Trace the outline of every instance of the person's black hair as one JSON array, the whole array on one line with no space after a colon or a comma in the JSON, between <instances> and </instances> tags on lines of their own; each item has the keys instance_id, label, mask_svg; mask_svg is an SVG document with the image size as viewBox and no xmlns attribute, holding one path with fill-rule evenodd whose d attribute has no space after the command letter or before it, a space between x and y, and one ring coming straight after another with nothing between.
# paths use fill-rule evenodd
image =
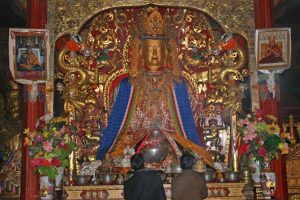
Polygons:
<instances>
[{"instance_id":1,"label":"person's black hair","mask_svg":"<svg viewBox=\"0 0 300 200\"><path fill-rule=\"evenodd\" d=\"M140 154L136 154L132 156L131 159L131 168L134 170L138 170L144 168L144 159L142 155Z\"/></svg>"},{"instance_id":2,"label":"person's black hair","mask_svg":"<svg viewBox=\"0 0 300 200\"><path fill-rule=\"evenodd\" d=\"M188 170L192 169L192 167L194 163L194 159L195 159L193 155L192 157L192 155L188 153L185 153L181 156L180 161L182 170Z\"/></svg>"}]
</instances>

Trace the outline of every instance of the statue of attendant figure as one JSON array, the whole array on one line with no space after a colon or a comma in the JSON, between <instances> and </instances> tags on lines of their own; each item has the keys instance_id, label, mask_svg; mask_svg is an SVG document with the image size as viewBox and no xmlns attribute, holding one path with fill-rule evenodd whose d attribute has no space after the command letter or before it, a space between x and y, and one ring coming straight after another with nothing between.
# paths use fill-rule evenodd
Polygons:
<instances>
[{"instance_id":1,"label":"statue of attendant figure","mask_svg":"<svg viewBox=\"0 0 300 200\"><path fill-rule=\"evenodd\" d=\"M121 162L122 167L130 168L131 167L130 162L131 158L135 153L135 149L131 147L128 145L127 145L123 152L123 156L124 156L122 160L122 164Z\"/></svg>"},{"instance_id":2,"label":"statue of attendant figure","mask_svg":"<svg viewBox=\"0 0 300 200\"><path fill-rule=\"evenodd\" d=\"M103 159L106 153L110 152L113 157L118 158L122 155L126 146L125 138L132 138L130 142L130 147L136 147L139 142L145 139L151 128L150 126L158 121L162 134L166 133L165 136L175 155L181 154L175 142L166 136L171 136L174 134L178 134L190 140L194 143L203 146L196 127L185 82L181 78L181 73L178 60L178 56L176 52L176 41L166 35L166 27L164 19L158 10L154 9L151 13L146 14L143 19L142 28L142 32L139 38L134 38L131 45L131 53L129 71L129 77L122 80L119 85L119 89L109 116L107 127L103 130L103 135L97 155L97 159Z\"/></svg>"}]
</instances>

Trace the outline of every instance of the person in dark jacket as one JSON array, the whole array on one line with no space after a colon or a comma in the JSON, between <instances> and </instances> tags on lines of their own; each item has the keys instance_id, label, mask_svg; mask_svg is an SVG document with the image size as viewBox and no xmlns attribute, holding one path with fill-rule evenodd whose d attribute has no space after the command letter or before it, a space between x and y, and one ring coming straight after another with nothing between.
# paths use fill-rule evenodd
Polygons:
<instances>
[{"instance_id":1,"label":"person in dark jacket","mask_svg":"<svg viewBox=\"0 0 300 200\"><path fill-rule=\"evenodd\" d=\"M141 154L135 154L135 155L131 157L131 167L134 171L134 175L124 182L124 196L125 200L166 200L166 197L165 192L163 187L163 183L159 172L151 169L144 168L144 160Z\"/></svg>"},{"instance_id":2,"label":"person in dark jacket","mask_svg":"<svg viewBox=\"0 0 300 200\"><path fill-rule=\"evenodd\" d=\"M190 154L185 153L181 156L180 161L181 163L182 173L172 179L171 185L172 199L173 200L201 200L205 199L208 195L208 191L206 186L206 182L203 174L192 170L192 167L194 163L194 157Z\"/></svg>"}]
</instances>

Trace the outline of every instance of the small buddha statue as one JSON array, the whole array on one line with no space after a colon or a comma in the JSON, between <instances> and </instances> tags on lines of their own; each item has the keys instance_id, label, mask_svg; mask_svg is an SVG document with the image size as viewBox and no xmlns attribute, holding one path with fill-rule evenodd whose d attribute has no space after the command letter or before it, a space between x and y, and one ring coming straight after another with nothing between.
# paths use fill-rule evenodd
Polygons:
<instances>
[{"instance_id":1,"label":"small buddha statue","mask_svg":"<svg viewBox=\"0 0 300 200\"><path fill-rule=\"evenodd\" d=\"M115 164L113 160L112 161L111 157L109 153L107 153L106 152L105 157L100 166L98 170L98 171L108 173L114 172L113 171L115 167Z\"/></svg>"},{"instance_id":2,"label":"small buddha statue","mask_svg":"<svg viewBox=\"0 0 300 200\"><path fill-rule=\"evenodd\" d=\"M121 164L122 167L129 168L131 166L130 163L131 158L135 153L135 149L130 146L130 144L127 144L127 145L123 152L123 158Z\"/></svg>"},{"instance_id":3,"label":"small buddha statue","mask_svg":"<svg viewBox=\"0 0 300 200\"><path fill-rule=\"evenodd\" d=\"M22 118L22 109L21 100L21 96L18 84L15 82L11 80L10 82L9 80L9 90L5 92L6 102L7 120L21 120Z\"/></svg>"},{"instance_id":4,"label":"small buddha statue","mask_svg":"<svg viewBox=\"0 0 300 200\"><path fill-rule=\"evenodd\" d=\"M5 92L3 96L2 93L0 97L0 102L1 106L0 113L1 118L0 119L0 136L2 139L0 143L0 150L5 151L14 151L18 148L19 142L19 133L21 132L22 126L22 112L21 97L18 84L11 80L8 83L8 88Z\"/></svg>"},{"instance_id":5,"label":"small buddha statue","mask_svg":"<svg viewBox=\"0 0 300 200\"><path fill-rule=\"evenodd\" d=\"M202 159L200 158L201 159L197 159L197 160L193 166L194 171L201 172L206 172L207 170L206 166Z\"/></svg>"}]
</instances>

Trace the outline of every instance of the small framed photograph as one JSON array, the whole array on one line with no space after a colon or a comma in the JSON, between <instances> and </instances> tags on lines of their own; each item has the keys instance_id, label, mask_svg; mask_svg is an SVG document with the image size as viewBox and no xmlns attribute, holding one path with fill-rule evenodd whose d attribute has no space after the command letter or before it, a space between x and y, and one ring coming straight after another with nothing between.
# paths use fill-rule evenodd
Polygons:
<instances>
[{"instance_id":1,"label":"small framed photograph","mask_svg":"<svg viewBox=\"0 0 300 200\"><path fill-rule=\"evenodd\" d=\"M255 48L256 52L256 65L258 70L267 69L273 70L276 69L287 69L290 67L291 59L291 28L271 28L269 29L260 29L256 30Z\"/></svg>"},{"instance_id":2,"label":"small framed photograph","mask_svg":"<svg viewBox=\"0 0 300 200\"><path fill-rule=\"evenodd\" d=\"M48 80L49 73L49 54L50 50L49 39L49 34L48 30L40 29L13 29L15 28L9 30L9 53L10 69L12 74L14 78L17 82L23 83L27 81L34 81L43 82Z\"/></svg>"}]
</instances>

